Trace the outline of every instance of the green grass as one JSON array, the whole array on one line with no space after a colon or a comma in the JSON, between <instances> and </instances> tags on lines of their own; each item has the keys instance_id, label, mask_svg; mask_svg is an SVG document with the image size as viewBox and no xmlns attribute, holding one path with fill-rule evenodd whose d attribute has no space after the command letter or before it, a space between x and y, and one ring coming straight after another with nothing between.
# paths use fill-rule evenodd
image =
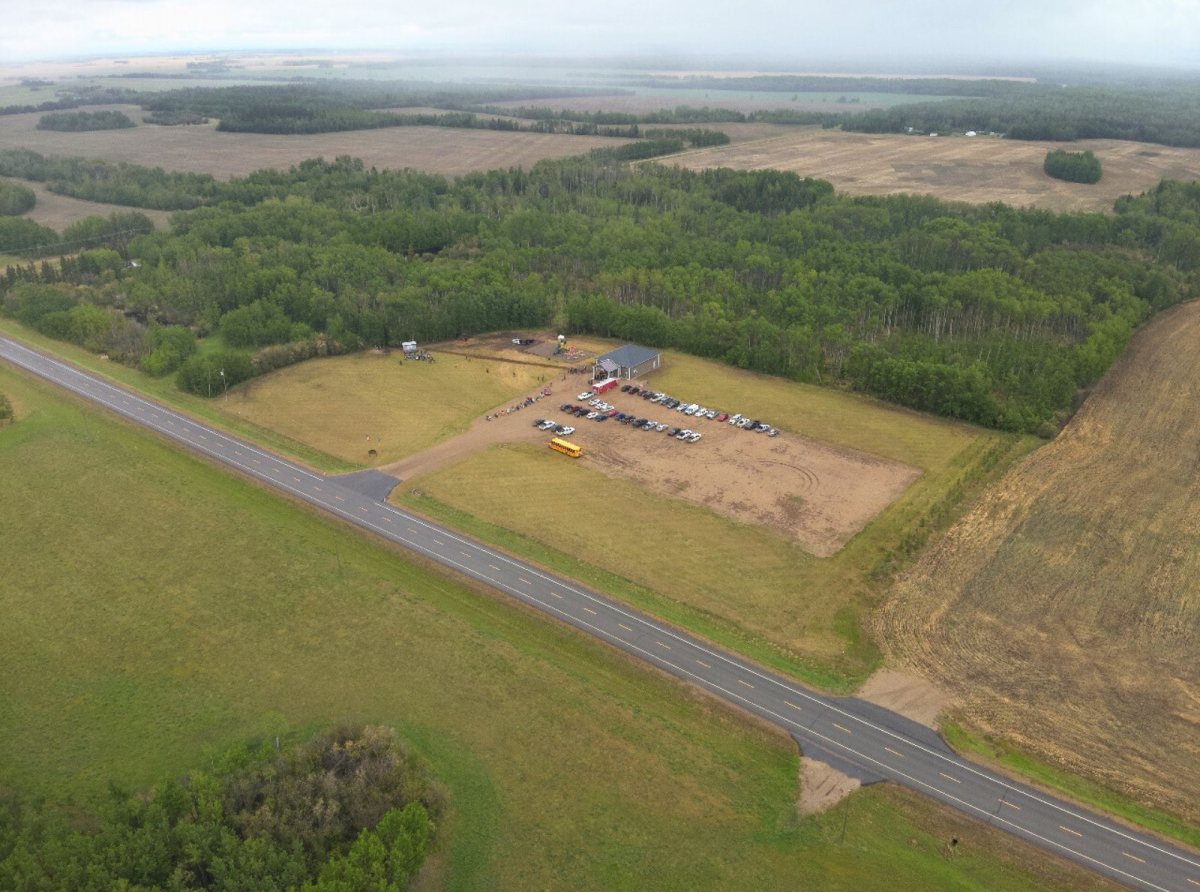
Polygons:
<instances>
[{"instance_id":1,"label":"green grass","mask_svg":"<svg viewBox=\"0 0 1200 892\"><path fill-rule=\"evenodd\" d=\"M314 728L344 718L394 725L430 763L450 791L451 815L435 875L444 889L808 889L975 890L1093 889L1101 882L990 829L899 790L873 787L818 819L798 821L795 810L797 759L789 742L578 633L413 564L386 546L237 479L151 435L0 366L0 386L28 410L20 422L0 431L0 532L5 564L0 596L0 780L29 794L85 804L112 780L136 788L199 763L230 744L258 734Z\"/></svg>"},{"instance_id":2,"label":"green grass","mask_svg":"<svg viewBox=\"0 0 1200 892\"><path fill-rule=\"evenodd\" d=\"M1166 812L1145 806L1098 783L1061 771L1014 747L1008 742L994 740L971 732L954 722L946 722L942 728L943 737L957 750L964 753L975 753L1053 789L1058 790L1080 802L1200 849L1200 828Z\"/></svg>"},{"instance_id":3,"label":"green grass","mask_svg":"<svg viewBox=\"0 0 1200 892\"><path fill-rule=\"evenodd\" d=\"M363 466L341 459L279 433L223 411L226 402L222 399L209 400L183 392L176 386L174 375L156 378L124 365L101 359L94 354L68 343L47 338L11 319L0 317L0 332L69 361L81 367L254 442L306 464L314 469L335 473L357 470ZM201 341L201 351L224 349L221 340L209 338ZM231 393L231 401L238 393L236 387Z\"/></svg>"},{"instance_id":4,"label":"green grass","mask_svg":"<svg viewBox=\"0 0 1200 892\"><path fill-rule=\"evenodd\" d=\"M874 605L892 571L905 565L930 533L947 525L971 495L1037 442L943 421L844 393L741 372L713 363L669 353L666 370L652 385L709 405L738 409L792 431L920 467L922 476L834 556L819 559L769 528L735 521L704 508L650 493L632 482L612 478L582 462L565 462L543 448L504 446L478 453L395 491L394 500L590 584L828 690L843 692L856 688L881 662L879 650L862 629L861 616Z\"/></svg>"}]
</instances>

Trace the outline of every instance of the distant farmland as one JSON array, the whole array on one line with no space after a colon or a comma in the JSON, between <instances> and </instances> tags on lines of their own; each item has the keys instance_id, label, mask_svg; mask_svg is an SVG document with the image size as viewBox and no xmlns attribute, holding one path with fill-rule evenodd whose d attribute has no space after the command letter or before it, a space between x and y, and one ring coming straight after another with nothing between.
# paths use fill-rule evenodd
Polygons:
<instances>
[{"instance_id":1,"label":"distant farmland","mask_svg":"<svg viewBox=\"0 0 1200 892\"><path fill-rule=\"evenodd\" d=\"M895 655L962 700L962 717L973 729L1010 743L1039 759L1200 823L1200 522L1195 505L1200 501L1200 419L1195 408L1200 367L1200 301L1162 314L1141 332L1057 440L1032 455L990 490L894 590L878 617L878 631Z\"/></svg>"},{"instance_id":2,"label":"distant farmland","mask_svg":"<svg viewBox=\"0 0 1200 892\"><path fill-rule=\"evenodd\" d=\"M20 183L34 190L38 200L33 209L22 216L61 232L63 228L90 216L107 216L113 213L139 212L147 216L160 228L166 228L172 212L128 207L80 200L68 196L55 194L46 189L44 185L6 177L0 177L0 182L7 181Z\"/></svg>"},{"instance_id":3,"label":"distant farmland","mask_svg":"<svg viewBox=\"0 0 1200 892\"><path fill-rule=\"evenodd\" d=\"M476 171L517 166L527 168L540 160L581 154L598 147L612 147L629 141L614 138L428 127L403 127L306 135L226 133L216 131L215 124L170 127L149 125L118 131L67 133L35 130L40 113L0 117L0 149L27 148L44 154L77 156L211 174L219 178L242 176L262 168L286 168L317 155L330 159L344 154L362 158L366 165L384 168L411 168L451 176ZM139 122L143 113L133 106L115 106Z\"/></svg>"},{"instance_id":4,"label":"distant farmland","mask_svg":"<svg viewBox=\"0 0 1200 892\"><path fill-rule=\"evenodd\" d=\"M1118 196L1146 191L1164 178L1200 179L1200 150L1112 140L1086 140L1062 145L1074 151L1092 150L1103 164L1104 178L1096 185L1073 184L1051 179L1041 169L1046 152L1059 144L985 138L873 135L799 127L787 136L699 150L677 157L676 163L688 168L780 169L831 181L838 190L857 195L905 193L930 194L944 199L977 202L1002 201L1015 206L1035 206L1057 211L1107 211Z\"/></svg>"}]
</instances>

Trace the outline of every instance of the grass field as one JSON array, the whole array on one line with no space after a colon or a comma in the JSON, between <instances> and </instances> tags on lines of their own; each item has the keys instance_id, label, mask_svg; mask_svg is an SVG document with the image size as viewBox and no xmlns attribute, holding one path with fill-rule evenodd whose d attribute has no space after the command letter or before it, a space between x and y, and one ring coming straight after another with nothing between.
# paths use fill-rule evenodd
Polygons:
<instances>
[{"instance_id":1,"label":"grass field","mask_svg":"<svg viewBox=\"0 0 1200 892\"><path fill-rule=\"evenodd\" d=\"M247 383L230 395L227 412L349 462L373 465L384 464L412 454L466 428L467 424L492 408L531 389L554 370L530 366L497 363L438 353L435 363L401 361L399 352L388 355L366 353L303 362ZM376 449L378 457L368 457L368 448ZM374 439L369 447L365 444L367 435Z\"/></svg>"},{"instance_id":2,"label":"grass field","mask_svg":"<svg viewBox=\"0 0 1200 892\"><path fill-rule=\"evenodd\" d=\"M205 757L251 735L318 727L345 717L396 726L450 789L451 818L425 889L773 889L1020 890L1116 888L1016 841L895 789L880 786L855 795L824 817L799 821L795 811L797 759L790 743L565 628L407 563L393 551L240 481L150 436L0 366L0 390L15 395L30 413L0 433L0 540L6 544L0 632L0 780L29 794L86 803L113 780L136 788L203 762Z\"/></svg>"},{"instance_id":3,"label":"grass field","mask_svg":"<svg viewBox=\"0 0 1200 892\"><path fill-rule=\"evenodd\" d=\"M566 462L544 448L506 446L481 452L396 490L394 499L551 565L764 660L783 659L782 666L826 687L843 690L857 686L879 663L879 653L860 629L860 614L874 603L879 587L872 574L912 531L928 530L953 489L973 490L972 470L984 462L1002 466L1031 443L961 424L949 423L851 395L741 372L716 363L670 353L653 386L707 405L734 407L794 432L896 460L923 470L922 476L835 556L819 559L768 528L736 522L705 508L663 497L580 464Z\"/></svg>"},{"instance_id":4,"label":"grass field","mask_svg":"<svg viewBox=\"0 0 1200 892\"><path fill-rule=\"evenodd\" d=\"M1200 827L1200 603L1200 528L1198 524L1200 425L1195 407L1200 366L1200 303L1191 303L1161 315L1140 332L1059 438L1013 470L896 586L879 618L879 632L899 658L962 699L961 720L972 732L1001 742L994 747L1090 779L1151 807L1166 809Z\"/></svg>"},{"instance_id":5,"label":"grass field","mask_svg":"<svg viewBox=\"0 0 1200 892\"><path fill-rule=\"evenodd\" d=\"M13 182L26 186L36 193L37 202L33 209L22 216L60 232L66 227L89 216L107 216L113 213L139 212L151 219L157 228L166 229L169 223L171 212L128 207L81 200L51 192L43 184L7 177L0 177L0 181ZM0 254L4 246L0 245Z\"/></svg>"},{"instance_id":6,"label":"grass field","mask_svg":"<svg viewBox=\"0 0 1200 892\"><path fill-rule=\"evenodd\" d=\"M0 116L0 149L25 148L45 154L76 156L210 174L223 179L265 168L285 169L308 158L347 155L361 158L368 167L411 168L452 176L469 172L518 166L528 168L539 160L583 154L594 148L622 145L626 140L599 137L426 127L404 127L307 135L284 135L217 132L215 119L207 125L163 126L141 124L142 110L133 106L109 106L123 111L140 124L132 129L72 133L35 130L40 113Z\"/></svg>"},{"instance_id":7,"label":"grass field","mask_svg":"<svg viewBox=\"0 0 1200 892\"><path fill-rule=\"evenodd\" d=\"M873 135L797 127L790 136L729 146L700 149L677 157L676 163L691 169L726 167L741 169L777 168L830 181L840 191L856 195L904 193L931 194L944 199L977 202L1003 201L1015 206L1035 206L1057 211L1110 211L1113 201L1121 195L1146 191L1165 177L1189 180L1200 177L1200 150L1112 140L1083 140L1064 145L988 138L937 138L897 135ZM1061 147L1074 151L1092 150L1103 164L1104 177L1095 185L1073 184L1047 177L1042 168L1046 151Z\"/></svg>"}]
</instances>

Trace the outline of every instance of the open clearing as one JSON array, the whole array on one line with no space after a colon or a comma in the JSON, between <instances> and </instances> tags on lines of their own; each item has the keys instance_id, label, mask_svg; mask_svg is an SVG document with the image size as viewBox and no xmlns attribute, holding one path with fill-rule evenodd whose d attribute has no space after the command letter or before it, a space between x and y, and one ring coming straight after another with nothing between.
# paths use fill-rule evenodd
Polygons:
<instances>
[{"instance_id":1,"label":"open clearing","mask_svg":"<svg viewBox=\"0 0 1200 892\"><path fill-rule=\"evenodd\" d=\"M404 481L428 473L489 446L501 443L528 442L543 445L553 436L531 426L534 418L546 418L578 428L568 439L585 448L580 464L595 468L610 477L630 481L643 490L705 507L732 520L772 529L819 557L834 554L921 475L919 469L785 431L775 438L750 433L713 420L697 420L614 389L602 398L623 412L700 432L703 440L695 444L679 442L662 432L638 430L612 421L601 424L567 416L557 407L564 402L579 403L569 381L557 380L550 398L522 412L500 415L491 421L477 418L467 431L435 448L384 468Z\"/></svg>"},{"instance_id":2,"label":"open clearing","mask_svg":"<svg viewBox=\"0 0 1200 892\"><path fill-rule=\"evenodd\" d=\"M792 135L736 145L695 150L671 160L687 168L780 169L830 181L840 191L857 195L905 193L930 194L945 199L981 203L1000 200L1015 206L1035 206L1057 211L1109 211L1117 196L1145 192L1164 178L1200 179L1200 150L1112 140L1084 140L1064 144L964 137L942 138L896 135L873 135L797 127ZM1104 178L1094 185L1068 183L1048 177L1041 168L1047 151L1057 148L1093 151L1103 164Z\"/></svg>"},{"instance_id":3,"label":"open clearing","mask_svg":"<svg viewBox=\"0 0 1200 892\"><path fill-rule=\"evenodd\" d=\"M168 227L172 212L153 210L86 201L51 192L42 184L9 177L0 177L0 181L13 182L26 186L36 193L37 202L33 209L22 216L60 232L66 227L90 216L107 216L114 213L127 213L133 211L143 214L152 220L157 228L164 229Z\"/></svg>"},{"instance_id":4,"label":"open clearing","mask_svg":"<svg viewBox=\"0 0 1200 892\"><path fill-rule=\"evenodd\" d=\"M208 173L223 179L265 168L286 169L308 158L347 155L361 158L368 167L409 168L450 176L496 168L529 167L540 160L583 154L594 148L618 146L629 140L599 137L428 127L402 127L305 135L285 135L217 132L215 120L206 125L161 126L141 124L131 129L72 133L36 130L40 113L0 116L0 149L24 148L50 155L80 156L174 170ZM105 106L123 111L139 123L145 113L135 106Z\"/></svg>"},{"instance_id":5,"label":"open clearing","mask_svg":"<svg viewBox=\"0 0 1200 892\"><path fill-rule=\"evenodd\" d=\"M963 702L960 716L971 729L1015 745L1018 751L1190 820L1200 823L1200 659L1200 474L1200 416L1195 409L1200 395L1200 302L1165 312L1142 330L1056 441L1032 455L1005 477L893 590L877 628L896 656Z\"/></svg>"},{"instance_id":6,"label":"open clearing","mask_svg":"<svg viewBox=\"0 0 1200 892\"><path fill-rule=\"evenodd\" d=\"M0 659L5 685L0 710L0 781L31 795L85 803L104 795L110 780L134 789L198 765L238 740L355 719L396 726L446 784L451 807L444 850L434 857L436 887L450 890L603 889L921 889L970 890L1115 889L1014 839L884 785L854 794L848 819L839 809L804 822L796 819L797 758L793 744L573 631L418 568L394 552L197 460L160 440L3 368L0 389L20 399L30 414L0 434L0 538L5 544Z\"/></svg>"},{"instance_id":7,"label":"open clearing","mask_svg":"<svg viewBox=\"0 0 1200 892\"><path fill-rule=\"evenodd\" d=\"M496 363L435 352L435 363L403 361L399 350L390 354L366 353L312 360L254 379L231 392L225 411L350 462L371 466L392 462L420 451L464 429L475 418L554 375L554 369L510 363Z\"/></svg>"},{"instance_id":8,"label":"open clearing","mask_svg":"<svg viewBox=\"0 0 1200 892\"><path fill-rule=\"evenodd\" d=\"M851 395L742 372L711 362L666 352L663 369L648 381L677 396L767 419L788 433L772 439L704 421L688 425L706 434L696 445L667 440L666 435L567 417L556 408L582 390L582 375L554 385L554 396L498 422L476 421L469 434L452 439L387 468L406 481L392 493L399 502L573 575L685 625L745 649L750 641L762 642L801 666L810 680L847 691L877 667L878 654L859 629L859 611L874 599L873 570L910 530L926 524L931 510L959 483L965 490L980 463L1003 462L1027 442L965 425L949 423ZM846 509L833 477L816 483L801 471L819 454L843 469L867 472L880 489L856 508L861 531L831 557L818 558L776 525L782 517L795 530L827 511L829 516ZM587 454L577 462L546 449L547 435L531 427L537 417L570 422ZM779 476L780 466L762 467L777 447L796 453L791 478ZM738 492L720 492L728 479L754 482L756 503L738 504ZM819 525L805 534L834 550L838 538ZM612 348L612 342L577 338L571 342L597 352ZM791 479L804 493L786 493L769 481ZM681 424L685 417L659 409L659 420ZM631 401L649 418L658 409L636 398ZM741 469L721 469L722 458L744 465Z\"/></svg>"}]
</instances>

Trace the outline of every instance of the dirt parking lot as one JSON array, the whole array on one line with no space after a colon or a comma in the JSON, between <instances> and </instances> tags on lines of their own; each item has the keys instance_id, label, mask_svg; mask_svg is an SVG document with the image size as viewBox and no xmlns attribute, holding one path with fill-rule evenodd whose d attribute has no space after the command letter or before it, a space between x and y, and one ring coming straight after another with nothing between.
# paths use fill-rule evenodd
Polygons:
<instances>
[{"instance_id":1,"label":"dirt parking lot","mask_svg":"<svg viewBox=\"0 0 1200 892\"><path fill-rule=\"evenodd\" d=\"M775 438L751 433L714 420L698 420L616 390L601 397L619 410L702 433L699 443L680 442L663 432L639 430L611 420L602 423L568 416L558 408L564 402L578 403L577 394L587 388L583 379L553 381L553 396L510 414L502 414L491 422L478 418L465 433L383 469L406 481L445 467L481 449L507 442L546 443L552 435L533 428L533 421L541 417L577 428L568 438L584 448L583 461L612 477L626 479L651 492L696 504L741 522L771 528L796 542L801 548L820 557L834 554L921 475L919 469L784 430Z\"/></svg>"}]
</instances>

